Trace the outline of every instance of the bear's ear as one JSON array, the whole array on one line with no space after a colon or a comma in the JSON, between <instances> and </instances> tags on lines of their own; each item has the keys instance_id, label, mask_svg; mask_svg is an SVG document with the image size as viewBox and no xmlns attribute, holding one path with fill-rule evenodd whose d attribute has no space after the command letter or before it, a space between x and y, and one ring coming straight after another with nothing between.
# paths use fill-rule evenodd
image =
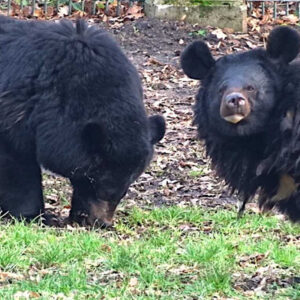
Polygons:
<instances>
[{"instance_id":1,"label":"bear's ear","mask_svg":"<svg viewBox=\"0 0 300 300\"><path fill-rule=\"evenodd\" d=\"M298 55L300 48L300 36L298 32L290 27L286 26L279 26L272 30L268 38L267 47L267 53L271 58L287 64L294 59Z\"/></svg>"},{"instance_id":2,"label":"bear's ear","mask_svg":"<svg viewBox=\"0 0 300 300\"><path fill-rule=\"evenodd\" d=\"M158 115L155 115L148 118L149 122L150 134L150 139L151 144L155 144L161 140L164 136L166 128L166 126L165 121L163 117Z\"/></svg>"},{"instance_id":3,"label":"bear's ear","mask_svg":"<svg viewBox=\"0 0 300 300\"><path fill-rule=\"evenodd\" d=\"M181 56L181 65L186 75L193 79L197 79L202 80L206 75L210 69L214 66L215 62L208 47L204 42L200 41L196 41L189 45L183 52Z\"/></svg>"},{"instance_id":4,"label":"bear's ear","mask_svg":"<svg viewBox=\"0 0 300 300\"><path fill-rule=\"evenodd\" d=\"M98 123L93 121L88 121L84 126L82 132L82 138L84 143L86 147L90 153L102 153L106 151L108 147L109 143L109 140L106 134L102 125Z\"/></svg>"}]
</instances>

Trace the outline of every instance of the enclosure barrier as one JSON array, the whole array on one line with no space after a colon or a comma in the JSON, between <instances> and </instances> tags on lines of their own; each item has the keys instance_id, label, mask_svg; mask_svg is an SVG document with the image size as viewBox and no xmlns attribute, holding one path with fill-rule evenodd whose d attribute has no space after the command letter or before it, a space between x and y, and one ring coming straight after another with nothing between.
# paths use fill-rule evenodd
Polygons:
<instances>
[{"instance_id":1,"label":"enclosure barrier","mask_svg":"<svg viewBox=\"0 0 300 300\"><path fill-rule=\"evenodd\" d=\"M94 0L87 0L89 1L83 0L79 1L65 0L53 0L55 1L47 0L42 1L36 0L31 0L31 15L34 16L36 8L36 4L43 4L43 9L45 16L47 16L48 6L55 7L57 12L59 11L59 7L64 4L68 6L68 15L71 15L73 11L84 11L86 2L92 2L92 14L95 15L96 13L97 5L105 3L104 5L105 7L104 12L107 14L109 11L109 4L115 1L113 0L106 0L102 1ZM20 5L20 11L23 11L24 7L29 5L29 1L25 0L0 0L0 6L2 10L6 10L8 15L10 15L13 3ZM128 3L131 7L134 2L143 2L143 0L122 0L122 3ZM116 9L116 15L119 16L120 14L121 0L116 0L117 4Z\"/></svg>"},{"instance_id":2,"label":"enclosure barrier","mask_svg":"<svg viewBox=\"0 0 300 300\"><path fill-rule=\"evenodd\" d=\"M115 1L117 2L116 9L116 15L119 16L120 12L121 2L126 3L130 6L132 6L134 2L144 2L144 0L101 0L103 1L95 0L81 0L77 1L71 0L0 0L0 8L7 11L7 15L11 15L12 4L16 4L20 6L20 11L24 11L23 10L25 6L31 6L31 11L30 15L34 16L37 4L43 5L43 11L46 17L47 13L48 6L55 7L58 13L60 5L68 5L68 15L71 15L73 11L84 11L86 3L92 3L92 8L91 12L94 16L96 14L97 6L99 4L103 5L104 11L107 15L109 11L109 4ZM278 7L284 6L286 15L289 15L291 6L295 7L296 16L300 17L300 0L288 1L290 0L245 0L246 4L247 3L249 15L253 10L253 4L256 3L260 5L262 12L263 17L267 7L273 7L273 17L277 19L277 11ZM224 4L226 1L224 0Z\"/></svg>"},{"instance_id":3,"label":"enclosure barrier","mask_svg":"<svg viewBox=\"0 0 300 300\"><path fill-rule=\"evenodd\" d=\"M279 6L284 6L286 15L289 15L290 11L290 6L295 6L296 15L299 17L300 15L300 0L291 1L287 0L271 0L273 1L267 0L247 0L248 7L250 15L253 10L253 3L259 3L261 7L262 11L262 15L264 16L267 7L273 6L273 18L276 19L277 17L277 10Z\"/></svg>"}]
</instances>

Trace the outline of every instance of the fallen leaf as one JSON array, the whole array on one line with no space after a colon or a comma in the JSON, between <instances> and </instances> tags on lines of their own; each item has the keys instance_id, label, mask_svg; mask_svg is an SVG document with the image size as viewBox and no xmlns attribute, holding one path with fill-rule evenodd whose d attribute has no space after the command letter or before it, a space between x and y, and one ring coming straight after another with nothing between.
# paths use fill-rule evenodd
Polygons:
<instances>
[{"instance_id":1,"label":"fallen leaf","mask_svg":"<svg viewBox=\"0 0 300 300\"><path fill-rule=\"evenodd\" d=\"M23 280L24 278L24 276L20 274L7 272L0 272L0 282L3 282L11 280Z\"/></svg>"},{"instance_id":2,"label":"fallen leaf","mask_svg":"<svg viewBox=\"0 0 300 300\"><path fill-rule=\"evenodd\" d=\"M296 15L292 14L290 14L286 16L281 17L283 18L281 19L290 24L297 24L299 20L299 19Z\"/></svg>"},{"instance_id":3,"label":"fallen leaf","mask_svg":"<svg viewBox=\"0 0 300 300\"><path fill-rule=\"evenodd\" d=\"M220 39L224 40L227 36L221 29L218 28L214 30L210 33L214 35L219 39Z\"/></svg>"},{"instance_id":4,"label":"fallen leaf","mask_svg":"<svg viewBox=\"0 0 300 300\"><path fill-rule=\"evenodd\" d=\"M134 277L130 278L130 279L128 284L130 288L131 287L132 289L132 287L136 287L138 285L138 281L137 277Z\"/></svg>"},{"instance_id":5,"label":"fallen leaf","mask_svg":"<svg viewBox=\"0 0 300 300\"><path fill-rule=\"evenodd\" d=\"M127 11L127 14L130 15L135 15L141 13L142 9L142 7L135 4L136 5L133 5L130 7L129 8Z\"/></svg>"},{"instance_id":6,"label":"fallen leaf","mask_svg":"<svg viewBox=\"0 0 300 300\"><path fill-rule=\"evenodd\" d=\"M63 17L68 15L69 13L69 7L68 5L64 5L66 6L59 7L58 16Z\"/></svg>"},{"instance_id":7,"label":"fallen leaf","mask_svg":"<svg viewBox=\"0 0 300 300\"><path fill-rule=\"evenodd\" d=\"M101 249L102 251L110 253L111 251L111 247L109 245L103 244L102 246L101 244Z\"/></svg>"}]
</instances>

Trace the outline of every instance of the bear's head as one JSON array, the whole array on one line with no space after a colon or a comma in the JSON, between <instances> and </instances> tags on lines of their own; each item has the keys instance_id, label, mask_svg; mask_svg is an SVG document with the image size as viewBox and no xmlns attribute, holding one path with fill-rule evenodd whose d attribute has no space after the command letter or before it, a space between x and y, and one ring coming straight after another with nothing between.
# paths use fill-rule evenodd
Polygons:
<instances>
[{"instance_id":1,"label":"bear's head","mask_svg":"<svg viewBox=\"0 0 300 300\"><path fill-rule=\"evenodd\" d=\"M162 139L165 133L165 119L157 114L146 119L146 124L134 124L131 126L140 126L147 130L142 130L143 134L140 134L123 137L120 135L116 138L112 140L108 134L106 128L97 121L88 122L83 128L82 137L87 150L91 159L89 163L90 167L86 168L84 175L90 183L90 187L93 191L94 197L89 199L88 218L87 222L92 225L96 222L106 226L111 225L114 212L121 199L124 197L129 187L142 173L149 164L152 158L154 145Z\"/></svg>"},{"instance_id":2,"label":"bear's head","mask_svg":"<svg viewBox=\"0 0 300 300\"><path fill-rule=\"evenodd\" d=\"M260 48L237 54L231 54L215 60L206 44L201 41L197 41L188 46L181 55L181 64L184 71L190 78L201 80L202 86L199 92L195 109L196 115L196 123L198 118L205 119L205 126L215 133L221 136L246 136L259 133L263 131L271 117L277 101L285 101L283 91L283 86L285 81L284 73L289 63L297 56L300 46L300 38L298 33L294 30L286 26L282 26L276 28L270 33L266 50Z\"/></svg>"}]
</instances>

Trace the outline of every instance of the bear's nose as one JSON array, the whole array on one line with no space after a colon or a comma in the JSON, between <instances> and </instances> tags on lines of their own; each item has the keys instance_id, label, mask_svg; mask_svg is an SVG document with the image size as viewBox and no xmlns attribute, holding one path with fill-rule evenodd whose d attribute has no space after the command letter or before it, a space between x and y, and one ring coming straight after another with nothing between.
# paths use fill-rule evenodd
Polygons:
<instances>
[{"instance_id":1,"label":"bear's nose","mask_svg":"<svg viewBox=\"0 0 300 300\"><path fill-rule=\"evenodd\" d=\"M225 100L225 105L229 108L237 108L245 106L246 102L246 98L243 95L243 94L236 92L232 92L226 96L224 100Z\"/></svg>"}]
</instances>

